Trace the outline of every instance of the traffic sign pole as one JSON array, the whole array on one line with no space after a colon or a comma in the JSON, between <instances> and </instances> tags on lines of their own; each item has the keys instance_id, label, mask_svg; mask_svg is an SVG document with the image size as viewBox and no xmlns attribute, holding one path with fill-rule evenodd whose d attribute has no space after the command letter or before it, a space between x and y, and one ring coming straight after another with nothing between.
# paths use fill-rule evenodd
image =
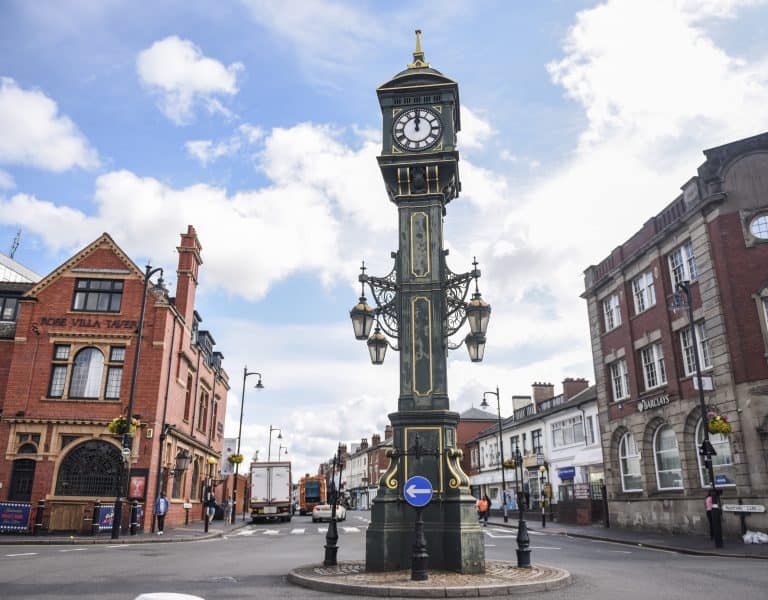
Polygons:
<instances>
[{"instance_id":1,"label":"traffic sign pole","mask_svg":"<svg viewBox=\"0 0 768 600\"><path fill-rule=\"evenodd\" d=\"M428 561L429 557L422 515L423 508L431 501L433 492L431 483L427 478L420 476L413 476L404 483L404 496L407 503L414 507L416 512L415 531L415 540L413 548L412 560L411 581L428 581Z\"/></svg>"}]
</instances>

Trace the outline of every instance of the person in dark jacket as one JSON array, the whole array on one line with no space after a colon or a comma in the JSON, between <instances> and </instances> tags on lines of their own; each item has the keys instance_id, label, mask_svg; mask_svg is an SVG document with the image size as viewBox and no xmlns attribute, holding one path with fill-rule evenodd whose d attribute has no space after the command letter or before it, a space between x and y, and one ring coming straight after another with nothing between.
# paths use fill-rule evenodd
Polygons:
<instances>
[{"instance_id":1,"label":"person in dark jacket","mask_svg":"<svg viewBox=\"0 0 768 600\"><path fill-rule=\"evenodd\" d=\"M161 491L160 496L155 500L154 511L157 521L158 535L164 535L164 523L165 517L169 509L169 502L166 496L165 492Z\"/></svg>"}]
</instances>

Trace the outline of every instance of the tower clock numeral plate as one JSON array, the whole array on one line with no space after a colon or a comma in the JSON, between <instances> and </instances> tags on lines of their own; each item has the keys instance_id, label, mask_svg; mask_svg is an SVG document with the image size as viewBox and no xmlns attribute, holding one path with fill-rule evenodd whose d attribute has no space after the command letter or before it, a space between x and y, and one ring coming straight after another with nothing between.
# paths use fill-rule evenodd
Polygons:
<instances>
[{"instance_id":1,"label":"tower clock numeral plate","mask_svg":"<svg viewBox=\"0 0 768 600\"><path fill-rule=\"evenodd\" d=\"M442 123L438 114L430 109L419 107L412 109L408 109L398 114L393 126L393 138L396 144L404 150L414 152L424 151L432 147L440 140L442 133Z\"/></svg>"}]
</instances>

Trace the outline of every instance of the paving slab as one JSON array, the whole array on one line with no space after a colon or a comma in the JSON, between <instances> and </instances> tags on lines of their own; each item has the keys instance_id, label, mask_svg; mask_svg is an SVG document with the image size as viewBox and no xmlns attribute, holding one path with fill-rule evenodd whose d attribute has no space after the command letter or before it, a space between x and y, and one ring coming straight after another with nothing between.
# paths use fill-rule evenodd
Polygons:
<instances>
[{"instance_id":1,"label":"paving slab","mask_svg":"<svg viewBox=\"0 0 768 600\"><path fill-rule=\"evenodd\" d=\"M573 583L571 574L564 569L542 565L534 565L528 569L519 568L512 561L486 560L486 573L477 575L462 574L448 571L429 571L429 579L425 581L411 581L411 570L380 572L366 572L364 561L344 561L333 567L318 565L306 565L292 570L288 575L289 582L306 588L338 594L372 596L435 598L458 597L483 597L558 589Z\"/></svg>"}]
</instances>

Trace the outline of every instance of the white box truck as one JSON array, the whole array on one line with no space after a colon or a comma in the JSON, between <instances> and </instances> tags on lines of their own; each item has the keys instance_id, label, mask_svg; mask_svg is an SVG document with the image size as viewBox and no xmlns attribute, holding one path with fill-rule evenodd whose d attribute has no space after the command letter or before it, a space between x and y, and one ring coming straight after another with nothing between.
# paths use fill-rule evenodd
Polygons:
<instances>
[{"instance_id":1,"label":"white box truck","mask_svg":"<svg viewBox=\"0 0 768 600\"><path fill-rule=\"evenodd\" d=\"M287 522L291 521L291 499L292 493L291 462L252 462L251 467L251 487L250 504L252 521L257 522L261 520L275 519Z\"/></svg>"}]
</instances>

